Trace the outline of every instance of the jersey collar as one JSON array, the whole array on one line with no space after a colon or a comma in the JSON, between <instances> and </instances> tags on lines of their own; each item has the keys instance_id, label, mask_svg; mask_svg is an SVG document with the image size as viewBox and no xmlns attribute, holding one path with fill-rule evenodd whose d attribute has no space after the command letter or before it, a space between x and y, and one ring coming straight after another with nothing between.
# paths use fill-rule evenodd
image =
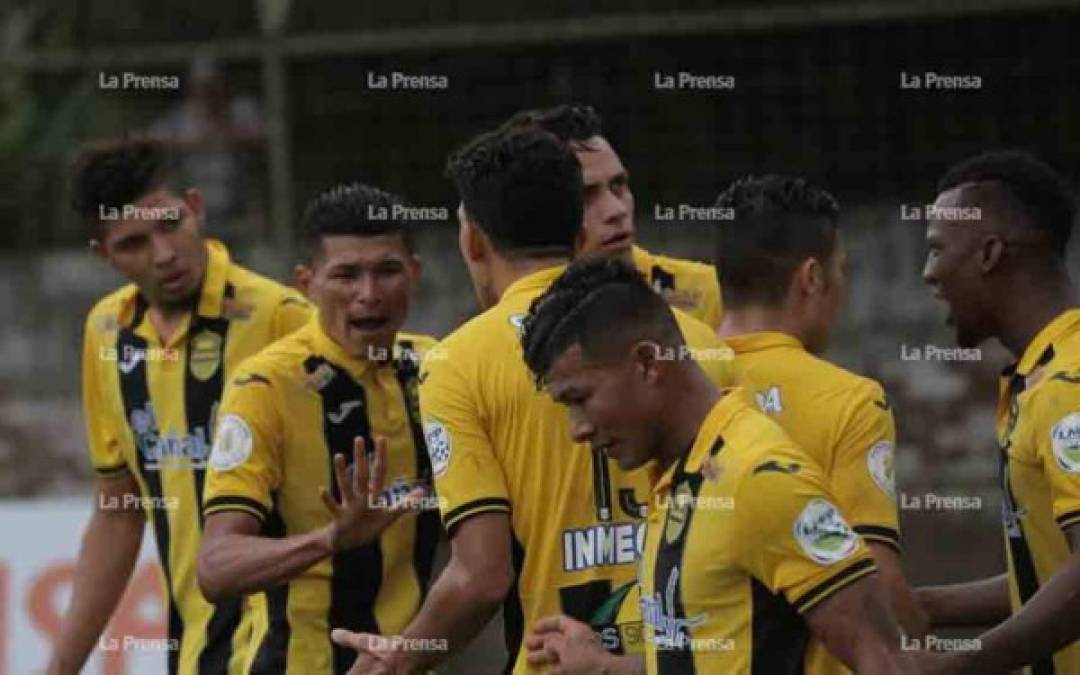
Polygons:
<instances>
[{"instance_id":1,"label":"jersey collar","mask_svg":"<svg viewBox=\"0 0 1080 675\"><path fill-rule=\"evenodd\" d=\"M319 312L316 310L312 315L307 324L301 329L307 332L311 339L314 352L348 371L356 377L360 377L371 368L381 365L362 357L358 357L349 353L324 330L320 320Z\"/></svg>"},{"instance_id":2,"label":"jersey collar","mask_svg":"<svg viewBox=\"0 0 1080 675\"><path fill-rule=\"evenodd\" d=\"M523 295L534 296L549 287L566 268L566 264L559 264L554 266L541 269L531 273L516 280L504 290L500 303L504 302L512 298Z\"/></svg>"},{"instance_id":3,"label":"jersey collar","mask_svg":"<svg viewBox=\"0 0 1080 675\"><path fill-rule=\"evenodd\" d=\"M1080 309L1070 309L1063 312L1050 322L1038 333L1025 350L1018 362L1007 368L1004 374L1009 375L1014 373L1023 376L1027 376L1037 367L1046 364L1053 356L1053 344L1058 341L1066 334L1080 328Z\"/></svg>"},{"instance_id":4,"label":"jersey collar","mask_svg":"<svg viewBox=\"0 0 1080 675\"><path fill-rule=\"evenodd\" d=\"M721 438L721 432L729 423L736 413L746 407L745 394L741 388L728 388L721 391L722 395L710 410L703 422L687 455L673 463L655 483L652 494L659 496L668 491L679 469L685 473L697 473L701 471L706 460L713 455L713 448Z\"/></svg>"},{"instance_id":5,"label":"jersey collar","mask_svg":"<svg viewBox=\"0 0 1080 675\"><path fill-rule=\"evenodd\" d=\"M805 349L801 342L792 335L778 331L762 331L730 336L725 336L721 338L738 354L759 351L775 348L793 348L803 350Z\"/></svg>"}]
</instances>

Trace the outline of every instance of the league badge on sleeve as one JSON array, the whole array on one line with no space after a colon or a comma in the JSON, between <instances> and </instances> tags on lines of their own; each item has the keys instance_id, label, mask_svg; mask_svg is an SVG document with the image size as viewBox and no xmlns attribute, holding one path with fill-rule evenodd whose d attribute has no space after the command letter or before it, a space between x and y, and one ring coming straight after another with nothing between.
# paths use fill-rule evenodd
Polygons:
<instances>
[{"instance_id":1,"label":"league badge on sleeve","mask_svg":"<svg viewBox=\"0 0 1080 675\"><path fill-rule=\"evenodd\" d=\"M858 541L854 531L850 528L837 508L825 499L815 498L808 502L794 524L793 533L805 553L816 562L825 565L833 564L849 556L856 548Z\"/></svg>"},{"instance_id":2,"label":"league badge on sleeve","mask_svg":"<svg viewBox=\"0 0 1080 675\"><path fill-rule=\"evenodd\" d=\"M449 432L441 422L433 419L429 419L422 423L433 474L437 478L445 473L449 466L452 448L451 438Z\"/></svg>"},{"instance_id":3,"label":"league badge on sleeve","mask_svg":"<svg viewBox=\"0 0 1080 675\"><path fill-rule=\"evenodd\" d=\"M235 415L226 415L222 420L215 436L214 442L209 461L210 468L217 471L228 471L241 465L249 458L253 447L253 438L250 428L242 417Z\"/></svg>"},{"instance_id":4,"label":"league badge on sleeve","mask_svg":"<svg viewBox=\"0 0 1080 675\"><path fill-rule=\"evenodd\" d=\"M1061 419L1051 430L1051 440L1053 453L1057 463L1062 470L1071 473L1080 473L1080 412L1074 412Z\"/></svg>"}]
</instances>

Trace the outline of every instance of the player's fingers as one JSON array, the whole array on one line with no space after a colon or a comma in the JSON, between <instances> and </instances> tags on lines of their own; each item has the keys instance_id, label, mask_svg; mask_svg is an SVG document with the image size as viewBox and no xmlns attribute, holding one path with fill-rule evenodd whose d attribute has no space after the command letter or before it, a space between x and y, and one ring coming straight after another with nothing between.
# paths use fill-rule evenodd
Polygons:
<instances>
[{"instance_id":1,"label":"player's fingers","mask_svg":"<svg viewBox=\"0 0 1080 675\"><path fill-rule=\"evenodd\" d=\"M533 666L554 665L558 663L558 656L546 646L542 639L538 648L529 647L526 658L528 663ZM546 673L550 671L543 671Z\"/></svg>"},{"instance_id":2,"label":"player's fingers","mask_svg":"<svg viewBox=\"0 0 1080 675\"><path fill-rule=\"evenodd\" d=\"M532 628L533 633L539 635L554 633L561 633L565 626L564 620L568 618L563 615L551 615L540 619L535 622Z\"/></svg>"},{"instance_id":3,"label":"player's fingers","mask_svg":"<svg viewBox=\"0 0 1080 675\"><path fill-rule=\"evenodd\" d=\"M349 631L344 629L337 628L332 630L330 637L333 642L340 646L350 648L358 651L371 653L372 649L371 642L369 634Z\"/></svg>"},{"instance_id":4,"label":"player's fingers","mask_svg":"<svg viewBox=\"0 0 1080 675\"><path fill-rule=\"evenodd\" d=\"M348 476L348 472L347 461L344 454L338 453L333 456L333 465L335 477L342 503L344 504L352 501L354 494Z\"/></svg>"},{"instance_id":5,"label":"player's fingers","mask_svg":"<svg viewBox=\"0 0 1080 675\"><path fill-rule=\"evenodd\" d=\"M367 486L371 494L381 494L384 488L385 482L387 457L388 451L388 439L384 436L376 436L374 439L374 458L371 470L370 480Z\"/></svg>"},{"instance_id":6,"label":"player's fingers","mask_svg":"<svg viewBox=\"0 0 1080 675\"><path fill-rule=\"evenodd\" d=\"M326 487L320 487L319 492L320 497L323 503L330 512L332 514L336 516L339 512L340 508L336 501L335 501Z\"/></svg>"},{"instance_id":7,"label":"player's fingers","mask_svg":"<svg viewBox=\"0 0 1080 675\"><path fill-rule=\"evenodd\" d=\"M353 489L355 494L363 494L367 488L369 483L369 466L367 454L366 442L362 436L357 436L354 440L354 462Z\"/></svg>"}]
</instances>

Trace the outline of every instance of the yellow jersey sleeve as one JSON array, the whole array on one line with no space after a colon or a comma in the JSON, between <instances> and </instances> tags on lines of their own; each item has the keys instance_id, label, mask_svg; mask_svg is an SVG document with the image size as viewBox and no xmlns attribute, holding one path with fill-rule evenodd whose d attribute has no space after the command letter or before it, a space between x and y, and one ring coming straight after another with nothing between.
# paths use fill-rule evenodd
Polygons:
<instances>
[{"instance_id":1,"label":"yellow jersey sleeve","mask_svg":"<svg viewBox=\"0 0 1080 675\"><path fill-rule=\"evenodd\" d=\"M796 458L778 455L775 459L762 458L742 477L735 491L735 541L740 542L740 550L733 552L736 560L746 572L758 580L774 593L782 593L799 613L804 613L846 586L875 571L874 564L865 543L851 528L838 508L818 468Z\"/></svg>"},{"instance_id":2,"label":"yellow jersey sleeve","mask_svg":"<svg viewBox=\"0 0 1080 675\"><path fill-rule=\"evenodd\" d=\"M115 364L117 357L115 346L104 346L98 332L97 323L104 319L92 312L85 325L82 361L82 400L91 464L96 474L101 477L119 476L129 471L123 452L123 443L127 442L115 417L106 410L106 402L110 400L105 389L105 367Z\"/></svg>"},{"instance_id":3,"label":"yellow jersey sleeve","mask_svg":"<svg viewBox=\"0 0 1080 675\"><path fill-rule=\"evenodd\" d=\"M1080 523L1080 372L1070 373L1057 373L1039 387L1036 398L1029 402L1035 424L1030 427L1030 432L1036 435L1034 442L1050 489L1053 514L1057 523L1062 530Z\"/></svg>"},{"instance_id":4,"label":"yellow jersey sleeve","mask_svg":"<svg viewBox=\"0 0 1080 675\"><path fill-rule=\"evenodd\" d=\"M714 384L721 388L726 388L738 384L735 368L735 355L733 350L719 337L709 325L689 314L677 308L671 308L683 336L688 352L706 373Z\"/></svg>"},{"instance_id":5,"label":"yellow jersey sleeve","mask_svg":"<svg viewBox=\"0 0 1080 675\"><path fill-rule=\"evenodd\" d=\"M510 503L504 473L495 455L492 442L483 424L474 389L449 357L426 359L421 373L419 393L425 439L429 454L440 509L445 529L451 537L455 527L469 517L487 512L510 512Z\"/></svg>"},{"instance_id":6,"label":"yellow jersey sleeve","mask_svg":"<svg viewBox=\"0 0 1080 675\"><path fill-rule=\"evenodd\" d=\"M868 382L857 389L835 447L834 464L830 483L832 490L854 530L866 540L885 544L899 550L900 542L894 475L895 423L890 406L881 387L875 382Z\"/></svg>"},{"instance_id":7,"label":"yellow jersey sleeve","mask_svg":"<svg viewBox=\"0 0 1080 675\"><path fill-rule=\"evenodd\" d=\"M291 333L307 323L313 312L313 306L297 292L290 291L284 294L274 309L271 331L274 339L278 339Z\"/></svg>"},{"instance_id":8,"label":"yellow jersey sleeve","mask_svg":"<svg viewBox=\"0 0 1080 675\"><path fill-rule=\"evenodd\" d=\"M282 477L282 459L281 454L282 422L276 402L272 379L254 364L243 364L226 387L219 411L216 431L206 473L203 510L205 516L224 511L242 511L264 521L273 507L272 494L279 488ZM312 486L313 492L320 486Z\"/></svg>"}]
</instances>

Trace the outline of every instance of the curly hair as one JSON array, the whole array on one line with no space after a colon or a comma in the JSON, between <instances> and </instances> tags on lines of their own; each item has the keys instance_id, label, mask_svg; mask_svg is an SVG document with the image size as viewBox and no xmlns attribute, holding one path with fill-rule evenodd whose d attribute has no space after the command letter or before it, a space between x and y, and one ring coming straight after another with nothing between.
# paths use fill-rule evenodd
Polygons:
<instances>
[{"instance_id":1,"label":"curly hair","mask_svg":"<svg viewBox=\"0 0 1080 675\"><path fill-rule=\"evenodd\" d=\"M322 250L322 237L329 235L373 236L387 234L397 234L401 236L408 250L412 252L414 248L412 229L413 223L403 216L408 215L407 204L396 195L366 184L355 182L333 186L312 198L305 207L301 220L301 251L307 261L314 260Z\"/></svg>"},{"instance_id":2,"label":"curly hair","mask_svg":"<svg viewBox=\"0 0 1080 675\"><path fill-rule=\"evenodd\" d=\"M158 189L172 186L176 165L163 143L138 137L103 141L86 145L79 152L72 165L72 208L94 230L95 236L100 233L102 210L108 208L119 209Z\"/></svg>"}]
</instances>

